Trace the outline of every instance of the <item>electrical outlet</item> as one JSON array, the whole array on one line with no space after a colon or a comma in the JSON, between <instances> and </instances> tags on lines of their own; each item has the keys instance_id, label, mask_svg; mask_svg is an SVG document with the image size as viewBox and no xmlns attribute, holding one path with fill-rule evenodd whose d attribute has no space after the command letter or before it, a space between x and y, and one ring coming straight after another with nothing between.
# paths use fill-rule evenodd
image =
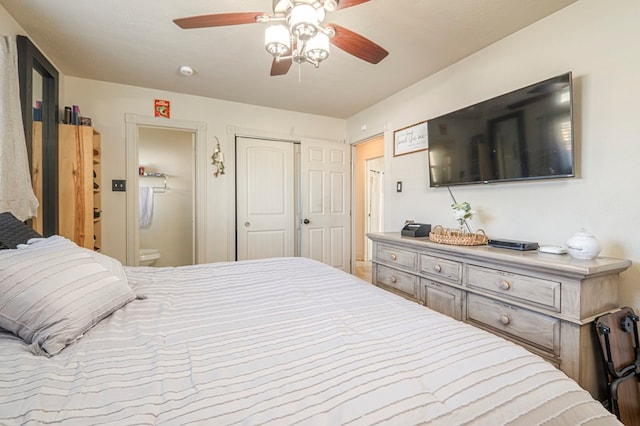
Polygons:
<instances>
[{"instance_id":1,"label":"electrical outlet","mask_svg":"<svg viewBox=\"0 0 640 426\"><path fill-rule=\"evenodd\" d=\"M126 180L119 180L116 179L112 180L112 191L118 191L122 192L126 191Z\"/></svg>"}]
</instances>

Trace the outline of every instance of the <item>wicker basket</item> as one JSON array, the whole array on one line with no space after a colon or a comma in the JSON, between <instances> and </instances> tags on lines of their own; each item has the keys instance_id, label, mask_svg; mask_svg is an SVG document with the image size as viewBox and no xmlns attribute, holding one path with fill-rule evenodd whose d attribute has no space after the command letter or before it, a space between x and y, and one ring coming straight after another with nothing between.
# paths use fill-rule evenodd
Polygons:
<instances>
[{"instance_id":1,"label":"wicker basket","mask_svg":"<svg viewBox=\"0 0 640 426\"><path fill-rule=\"evenodd\" d=\"M477 230L475 233L462 232L456 229L450 229L444 228L440 225L436 225L429 234L429 239L434 242L443 244L454 245L472 246L475 245L484 245L488 243L488 238L482 229Z\"/></svg>"}]
</instances>

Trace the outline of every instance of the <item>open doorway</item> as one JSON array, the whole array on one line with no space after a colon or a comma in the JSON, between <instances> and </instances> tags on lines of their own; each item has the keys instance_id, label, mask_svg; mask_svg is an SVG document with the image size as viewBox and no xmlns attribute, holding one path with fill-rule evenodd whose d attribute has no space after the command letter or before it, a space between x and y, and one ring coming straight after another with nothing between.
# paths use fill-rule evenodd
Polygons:
<instances>
[{"instance_id":1,"label":"open doorway","mask_svg":"<svg viewBox=\"0 0 640 426\"><path fill-rule=\"evenodd\" d=\"M138 244L140 265L149 266L174 266L191 265L195 262L195 139L193 131L140 126L138 142L139 173L137 187L130 187L129 190L139 190L139 233Z\"/></svg>"},{"instance_id":2,"label":"open doorway","mask_svg":"<svg viewBox=\"0 0 640 426\"><path fill-rule=\"evenodd\" d=\"M171 263L181 264L204 263L205 253L205 240L200 236L205 235L206 225L206 176L207 162L206 123L177 120L168 121L163 118L125 114L127 151L126 155L127 239L126 265L135 266L147 264L147 260L153 257L156 261L154 266L164 266L166 260L173 259ZM159 261L156 257L157 253L141 253L142 249L159 249L160 239L141 240L141 234L149 234L151 230L140 227L141 217L140 187L147 187L158 203L154 208L158 214L154 220L154 224L171 223L172 217L161 217L173 211L172 202L185 206L187 211L176 211L178 216L185 216L183 231L189 234L187 245L192 248L187 250L185 259L180 258L176 252L172 253L173 247L183 247L179 244L167 245L164 251L166 255L164 261ZM174 155L182 155L185 161L180 171L172 169L175 165L168 160ZM181 146L181 154L171 153L175 146ZM181 139L184 143L176 143L176 138ZM160 260L164 256L160 250Z\"/></svg>"},{"instance_id":3,"label":"open doorway","mask_svg":"<svg viewBox=\"0 0 640 426\"><path fill-rule=\"evenodd\" d=\"M384 136L380 135L374 138L355 145L354 175L355 207L355 257L356 265L354 274L367 281L371 282L371 248L370 241L365 235L369 232L378 232L383 231L384 216Z\"/></svg>"}]
</instances>

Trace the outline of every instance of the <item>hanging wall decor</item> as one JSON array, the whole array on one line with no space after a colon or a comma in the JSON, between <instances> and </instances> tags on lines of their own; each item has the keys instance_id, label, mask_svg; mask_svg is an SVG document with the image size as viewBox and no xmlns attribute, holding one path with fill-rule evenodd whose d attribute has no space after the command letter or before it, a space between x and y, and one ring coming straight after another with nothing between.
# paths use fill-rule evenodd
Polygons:
<instances>
[{"instance_id":1,"label":"hanging wall decor","mask_svg":"<svg viewBox=\"0 0 640 426\"><path fill-rule=\"evenodd\" d=\"M413 125L394 131L394 157L397 156L411 153L428 149L427 128L427 121L423 121Z\"/></svg>"},{"instance_id":2,"label":"hanging wall decor","mask_svg":"<svg viewBox=\"0 0 640 426\"><path fill-rule=\"evenodd\" d=\"M224 171L224 155L221 149L219 141L217 137L215 137L216 141L216 146L213 153L211 157L214 168L214 174L213 172L214 177L225 174Z\"/></svg>"},{"instance_id":3,"label":"hanging wall decor","mask_svg":"<svg viewBox=\"0 0 640 426\"><path fill-rule=\"evenodd\" d=\"M170 101L167 100L155 99L154 104L154 116L157 117L170 118Z\"/></svg>"}]
</instances>

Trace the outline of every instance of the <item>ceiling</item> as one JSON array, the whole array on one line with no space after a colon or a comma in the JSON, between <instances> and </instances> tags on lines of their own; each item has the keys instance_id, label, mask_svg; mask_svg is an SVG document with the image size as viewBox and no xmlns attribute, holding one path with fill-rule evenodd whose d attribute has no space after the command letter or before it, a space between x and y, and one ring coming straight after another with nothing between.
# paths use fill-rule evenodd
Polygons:
<instances>
[{"instance_id":1,"label":"ceiling","mask_svg":"<svg viewBox=\"0 0 640 426\"><path fill-rule=\"evenodd\" d=\"M388 50L390 55L376 65L365 62L332 46L330 57L316 69L311 64L293 65L286 76L269 77L271 58L263 46L265 25L259 23L225 27L183 30L174 24L171 19L204 14L238 12L272 12L272 0L112 0L90 1L0 0L0 4L8 11L64 75L188 94L340 118L348 118L354 114L572 3L577 0L371 0L359 5L329 13L325 22L332 22L362 35ZM186 78L179 73L180 65L190 65L195 75Z\"/></svg>"}]
</instances>

